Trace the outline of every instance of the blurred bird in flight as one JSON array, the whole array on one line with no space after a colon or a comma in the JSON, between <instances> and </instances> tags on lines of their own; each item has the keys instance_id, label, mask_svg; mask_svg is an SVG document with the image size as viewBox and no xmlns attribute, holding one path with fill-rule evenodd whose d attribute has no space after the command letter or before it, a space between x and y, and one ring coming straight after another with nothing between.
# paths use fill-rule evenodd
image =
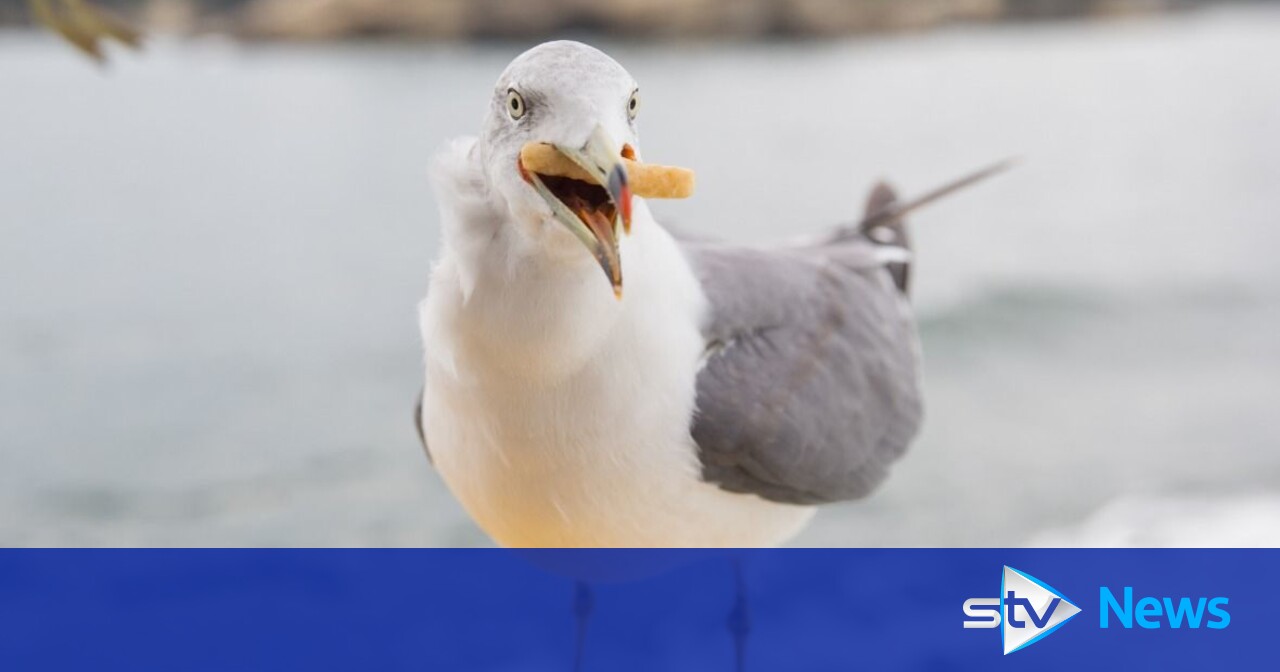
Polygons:
<instances>
[{"instance_id":1,"label":"blurred bird in flight","mask_svg":"<svg viewBox=\"0 0 1280 672\"><path fill-rule=\"evenodd\" d=\"M130 48L140 48L142 34L122 19L111 12L95 6L85 0L28 0L34 19L60 35L80 51L99 63L105 62L104 42L114 40Z\"/></svg>"}]
</instances>

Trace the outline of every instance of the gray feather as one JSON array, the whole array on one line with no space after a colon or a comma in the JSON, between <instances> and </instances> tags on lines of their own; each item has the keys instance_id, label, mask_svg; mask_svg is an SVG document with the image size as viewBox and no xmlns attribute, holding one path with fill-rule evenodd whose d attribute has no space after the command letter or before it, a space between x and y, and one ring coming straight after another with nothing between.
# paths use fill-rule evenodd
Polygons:
<instances>
[{"instance_id":1,"label":"gray feather","mask_svg":"<svg viewBox=\"0 0 1280 672\"><path fill-rule=\"evenodd\" d=\"M882 244L895 246L909 250L911 245L904 221L900 218L878 217L879 213L890 211L898 201L895 192L883 181L874 186L868 198L863 221L859 227L859 232L871 240ZM909 294L910 274L910 264L903 261L885 264L897 287L903 294Z\"/></svg>"},{"instance_id":2,"label":"gray feather","mask_svg":"<svg viewBox=\"0 0 1280 672\"><path fill-rule=\"evenodd\" d=\"M832 236L821 244L769 250L690 241L682 243L711 304L704 330L708 357L697 378L697 407L691 432L698 446L703 478L729 491L754 494L777 502L812 504L864 497L877 487L917 433L922 416L917 335L903 291L906 269L901 269L902 281L876 257L876 243L861 228ZM886 197L878 188L871 200L882 201Z\"/></svg>"},{"instance_id":3,"label":"gray feather","mask_svg":"<svg viewBox=\"0 0 1280 672\"><path fill-rule=\"evenodd\" d=\"M425 454L429 462L433 464L432 457L425 438L422 416L425 388L420 391L415 404L414 411L414 421L415 427Z\"/></svg>"}]
</instances>

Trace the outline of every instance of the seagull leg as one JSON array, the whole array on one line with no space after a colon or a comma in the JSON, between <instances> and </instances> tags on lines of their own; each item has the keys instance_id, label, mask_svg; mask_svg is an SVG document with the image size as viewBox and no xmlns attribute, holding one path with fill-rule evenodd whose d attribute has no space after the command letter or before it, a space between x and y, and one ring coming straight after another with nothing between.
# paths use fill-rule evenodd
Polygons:
<instances>
[{"instance_id":1,"label":"seagull leg","mask_svg":"<svg viewBox=\"0 0 1280 672\"><path fill-rule=\"evenodd\" d=\"M728 628L734 640L735 658L735 672L745 672L745 658L747 638L751 628L750 614L748 606L746 585L740 559L733 559L735 590L735 598L734 605L728 617Z\"/></svg>"},{"instance_id":2,"label":"seagull leg","mask_svg":"<svg viewBox=\"0 0 1280 672\"><path fill-rule=\"evenodd\" d=\"M575 586L573 608L576 625L574 662L572 672L583 672L583 665L586 637L586 630L589 618L594 608L594 593L590 585L582 581L577 581Z\"/></svg>"}]
</instances>

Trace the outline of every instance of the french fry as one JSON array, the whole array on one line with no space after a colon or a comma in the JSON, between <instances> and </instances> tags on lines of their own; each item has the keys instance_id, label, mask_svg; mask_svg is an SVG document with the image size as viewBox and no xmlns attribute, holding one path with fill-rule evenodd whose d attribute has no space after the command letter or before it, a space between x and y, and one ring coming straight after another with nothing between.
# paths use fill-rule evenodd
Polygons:
<instances>
[{"instance_id":1,"label":"french fry","mask_svg":"<svg viewBox=\"0 0 1280 672\"><path fill-rule=\"evenodd\" d=\"M687 198L693 194L695 184L694 173L691 169L644 163L623 158L633 195L645 198L676 199ZM545 175L559 176L594 183L598 182L582 168L550 145L543 143L529 143L524 146L520 154L521 164L525 170Z\"/></svg>"}]
</instances>

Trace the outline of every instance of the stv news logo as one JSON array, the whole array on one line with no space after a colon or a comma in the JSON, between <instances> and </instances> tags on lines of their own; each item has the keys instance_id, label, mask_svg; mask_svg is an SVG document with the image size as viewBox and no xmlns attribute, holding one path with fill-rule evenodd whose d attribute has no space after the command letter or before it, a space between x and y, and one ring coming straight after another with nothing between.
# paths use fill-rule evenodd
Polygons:
<instances>
[{"instance_id":1,"label":"stv news logo","mask_svg":"<svg viewBox=\"0 0 1280 672\"><path fill-rule=\"evenodd\" d=\"M970 598L963 603L964 617L963 628L1001 628L1003 651L1005 655L1026 647L1044 638L1082 611L1060 593L1034 577L1004 565L999 598Z\"/></svg>"}]
</instances>

